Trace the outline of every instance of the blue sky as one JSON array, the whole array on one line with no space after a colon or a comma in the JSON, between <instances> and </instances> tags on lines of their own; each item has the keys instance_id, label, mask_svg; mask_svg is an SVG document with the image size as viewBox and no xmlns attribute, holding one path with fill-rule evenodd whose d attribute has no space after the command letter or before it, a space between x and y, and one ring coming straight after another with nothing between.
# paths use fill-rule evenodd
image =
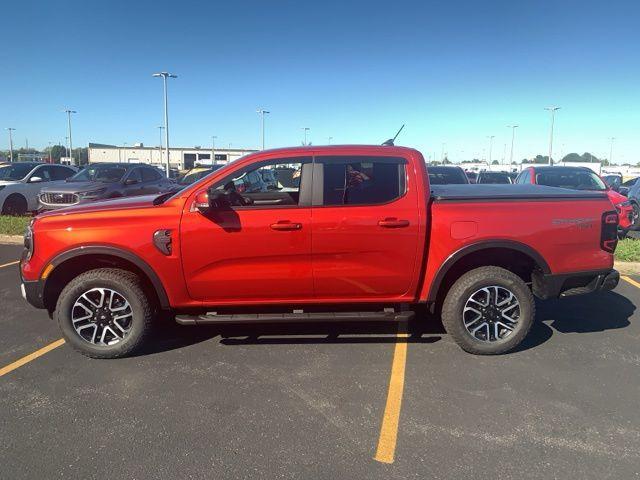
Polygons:
<instances>
[{"instance_id":1,"label":"blue sky","mask_svg":"<svg viewBox=\"0 0 640 480\"><path fill-rule=\"evenodd\" d=\"M74 146L95 142L157 145L162 115L161 81L150 74L167 69L180 77L170 82L171 145L208 147L214 134L219 146L256 147L260 144L260 121L256 109L261 106L273 112L267 117L267 147L301 144L303 126L310 127L310 140L315 144L332 143L379 143L392 135L402 123L407 124L398 143L419 148L426 157L441 155L443 142L452 160L488 156L489 135L494 135L493 159L501 159L511 140L507 124L518 123L514 159L548 151L549 116L543 107L554 104L563 107L557 114L554 154L589 151L601 157L609 155L609 137L615 136L614 162L640 162L640 1L444 1L386 2L200 1L18 1L3 5L0 90L0 126L16 128L15 144L45 146L50 142L64 142L67 122L62 110L68 106L78 111L73 120ZM0 148L8 148L7 132L1 132Z\"/></svg>"}]
</instances>

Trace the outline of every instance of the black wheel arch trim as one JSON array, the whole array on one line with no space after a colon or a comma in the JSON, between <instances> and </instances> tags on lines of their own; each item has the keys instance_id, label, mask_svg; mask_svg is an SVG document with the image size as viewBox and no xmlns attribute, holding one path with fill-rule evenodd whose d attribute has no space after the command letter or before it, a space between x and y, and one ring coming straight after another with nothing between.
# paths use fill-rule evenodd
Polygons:
<instances>
[{"instance_id":1,"label":"black wheel arch trim","mask_svg":"<svg viewBox=\"0 0 640 480\"><path fill-rule=\"evenodd\" d=\"M514 250L522 253L532 258L537 265L544 274L550 274L551 270L548 264L541 254L531 247L525 244L511 240L486 240L467 245L452 253L439 268L434 278L430 287L427 299L428 302L434 302L436 299L443 280L451 268L461 259L467 255L481 250L490 249L501 248Z\"/></svg>"},{"instance_id":2,"label":"black wheel arch trim","mask_svg":"<svg viewBox=\"0 0 640 480\"><path fill-rule=\"evenodd\" d=\"M157 274L149 264L137 255L121 248L109 246L84 246L74 248L61 253L56 256L48 263L54 265L54 270L59 265L68 260L82 256L89 255L108 255L121 258L130 262L137 266L149 279L158 297L161 309L170 309L170 303L163 284Z\"/></svg>"}]
</instances>

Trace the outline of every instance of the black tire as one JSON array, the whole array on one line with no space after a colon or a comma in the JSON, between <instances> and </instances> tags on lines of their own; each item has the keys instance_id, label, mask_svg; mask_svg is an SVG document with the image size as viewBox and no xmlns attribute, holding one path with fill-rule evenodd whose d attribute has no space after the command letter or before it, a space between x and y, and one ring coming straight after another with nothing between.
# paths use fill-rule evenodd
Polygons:
<instances>
[{"instance_id":1,"label":"black tire","mask_svg":"<svg viewBox=\"0 0 640 480\"><path fill-rule=\"evenodd\" d=\"M54 315L66 341L77 351L91 358L118 358L130 355L138 351L150 333L153 317L153 309L151 303L146 295L137 275L125 270L110 268L104 268L88 271L78 276L66 285L58 299ZM76 300L85 293L94 288L105 288L114 290L127 300L131 308L131 316L129 320L128 330L123 338L113 345L98 345L82 337L73 326L72 313ZM97 323L89 319L88 323Z\"/></svg>"},{"instance_id":2,"label":"black tire","mask_svg":"<svg viewBox=\"0 0 640 480\"><path fill-rule=\"evenodd\" d=\"M455 282L447 293L442 309L442 321L446 330L463 350L469 353L481 355L492 355L505 353L513 349L521 343L528 333L533 323L535 316L535 303L531 291L524 281L517 275L505 269L498 267L488 266L474 269L464 274ZM503 327L500 308L494 312L483 313L482 317L477 322L487 323L486 331L489 335L489 341L480 339L473 335L465 325L465 306L468 302L472 302L471 297L486 287L497 286L500 292L509 291L517 300L519 311L517 322L509 334ZM491 341L492 327L498 322L497 329L506 336ZM492 293L488 293L488 304ZM484 327L478 335L485 333ZM473 322L472 327L479 324Z\"/></svg>"},{"instance_id":3,"label":"black tire","mask_svg":"<svg viewBox=\"0 0 640 480\"><path fill-rule=\"evenodd\" d=\"M17 194L12 194L8 196L3 205L2 212L3 215L20 216L26 215L28 207L27 201L23 195Z\"/></svg>"}]
</instances>

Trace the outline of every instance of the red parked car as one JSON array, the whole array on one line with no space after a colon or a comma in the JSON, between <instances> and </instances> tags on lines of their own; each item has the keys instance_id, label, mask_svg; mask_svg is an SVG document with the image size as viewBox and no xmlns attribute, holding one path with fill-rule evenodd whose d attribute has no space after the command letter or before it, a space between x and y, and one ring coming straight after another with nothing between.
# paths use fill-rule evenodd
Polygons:
<instances>
[{"instance_id":1,"label":"red parked car","mask_svg":"<svg viewBox=\"0 0 640 480\"><path fill-rule=\"evenodd\" d=\"M515 348L526 336L536 315L533 297L554 298L615 288L620 275L612 268L618 218L604 192L507 185L431 185L423 156L416 150L391 146L331 146L291 148L257 152L230 164L177 192L89 203L36 216L25 235L25 248L20 267L23 296L34 306L47 309L56 319L67 342L90 357L111 358L130 354L143 344L161 309L175 316L176 322L186 325L253 322L406 320L422 304L441 314L446 329L463 349L474 354L499 354ZM272 188L238 191L243 178L270 170L278 181Z\"/></svg>"},{"instance_id":2,"label":"red parked car","mask_svg":"<svg viewBox=\"0 0 640 480\"><path fill-rule=\"evenodd\" d=\"M622 232L628 231L636 222L633 206L626 197L610 188L598 175L588 168L584 167L550 166L532 166L522 170L516 179L515 184L533 184L587 191L600 191L605 192L619 215L619 227Z\"/></svg>"}]
</instances>

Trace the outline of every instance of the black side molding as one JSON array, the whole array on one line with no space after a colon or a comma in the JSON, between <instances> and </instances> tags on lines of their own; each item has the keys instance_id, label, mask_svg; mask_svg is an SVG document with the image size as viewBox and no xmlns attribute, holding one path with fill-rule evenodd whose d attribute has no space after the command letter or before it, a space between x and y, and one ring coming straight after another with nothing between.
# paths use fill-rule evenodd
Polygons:
<instances>
[{"instance_id":1,"label":"black side molding","mask_svg":"<svg viewBox=\"0 0 640 480\"><path fill-rule=\"evenodd\" d=\"M88 255L108 255L118 257L128 261L135 265L149 278L156 293L162 309L169 309L170 305L169 300L164 287L159 277L149 264L136 255L130 252L116 247L108 246L88 246L84 247L78 247L64 252L53 259L50 263L56 267L67 260L78 257Z\"/></svg>"}]
</instances>

